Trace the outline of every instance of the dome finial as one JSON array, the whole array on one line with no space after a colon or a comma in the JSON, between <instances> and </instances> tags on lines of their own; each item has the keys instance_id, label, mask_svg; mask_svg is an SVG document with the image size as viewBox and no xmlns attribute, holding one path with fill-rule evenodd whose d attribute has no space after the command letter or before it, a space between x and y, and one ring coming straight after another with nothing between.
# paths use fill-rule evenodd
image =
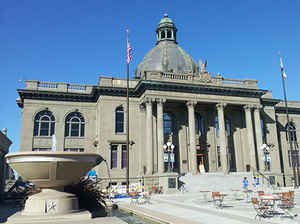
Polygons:
<instances>
[{"instance_id":1,"label":"dome finial","mask_svg":"<svg viewBox=\"0 0 300 224\"><path fill-rule=\"evenodd\" d=\"M166 13L165 12L164 17L168 17L168 13Z\"/></svg>"}]
</instances>

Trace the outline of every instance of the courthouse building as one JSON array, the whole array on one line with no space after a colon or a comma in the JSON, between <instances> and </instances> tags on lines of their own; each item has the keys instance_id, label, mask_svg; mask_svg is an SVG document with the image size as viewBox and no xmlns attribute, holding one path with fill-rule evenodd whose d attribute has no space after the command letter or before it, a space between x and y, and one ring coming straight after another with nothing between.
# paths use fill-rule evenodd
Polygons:
<instances>
[{"instance_id":1,"label":"courthouse building","mask_svg":"<svg viewBox=\"0 0 300 224\"><path fill-rule=\"evenodd\" d=\"M199 65L180 47L176 40L177 28L171 19L166 14L160 21L156 30L157 43L146 55L136 70L134 77L129 79L129 140L129 162L130 178L139 177L154 177L164 174L168 166L166 160L164 143L174 144L171 167L175 173L191 173L200 175L204 172L219 172L223 173L260 171L274 183L291 185L293 170L289 156L289 146L286 133L287 120L284 102L280 99L274 99L270 90L260 89L255 79L235 79L223 77L221 73L211 74L206 67L206 62L199 61ZM18 89L19 96L17 102L22 111L21 151L51 151L53 134L56 139L56 151L81 152L95 152L101 154L107 162L112 177L116 183L125 182L127 164L126 129L126 79L107 76L100 76L96 85L85 85L57 82L27 80L25 89ZM300 125L300 102L288 101L288 109L292 140L292 149L297 151L297 140L299 133L295 131ZM95 168L100 178L109 177L104 163Z\"/></svg>"}]
</instances>

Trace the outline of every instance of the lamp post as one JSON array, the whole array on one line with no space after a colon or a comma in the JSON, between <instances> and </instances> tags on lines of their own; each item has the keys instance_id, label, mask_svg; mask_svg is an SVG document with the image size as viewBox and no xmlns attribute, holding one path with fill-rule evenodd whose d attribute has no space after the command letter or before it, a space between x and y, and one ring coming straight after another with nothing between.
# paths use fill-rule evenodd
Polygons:
<instances>
[{"instance_id":1,"label":"lamp post","mask_svg":"<svg viewBox=\"0 0 300 224\"><path fill-rule=\"evenodd\" d=\"M171 164L171 159L170 154L173 153L175 147L171 142L167 142L167 143L163 145L164 151L168 153L168 167L167 172L171 172L171 166L170 162Z\"/></svg>"},{"instance_id":2,"label":"lamp post","mask_svg":"<svg viewBox=\"0 0 300 224\"><path fill-rule=\"evenodd\" d=\"M289 153L290 161L293 171L293 176L294 188L297 188L299 185L300 180L299 179L299 162L298 149L297 151L298 146L296 142L295 129L292 124L291 121L289 121L286 127L287 137L288 135L288 141L290 146ZM297 167L297 171L296 169Z\"/></svg>"},{"instance_id":3,"label":"lamp post","mask_svg":"<svg viewBox=\"0 0 300 224\"><path fill-rule=\"evenodd\" d=\"M269 171L270 169L270 152L272 147L273 149L274 145L272 144L266 144L264 143L261 147L261 148L263 152L263 158L265 167L264 168L265 171Z\"/></svg>"}]
</instances>

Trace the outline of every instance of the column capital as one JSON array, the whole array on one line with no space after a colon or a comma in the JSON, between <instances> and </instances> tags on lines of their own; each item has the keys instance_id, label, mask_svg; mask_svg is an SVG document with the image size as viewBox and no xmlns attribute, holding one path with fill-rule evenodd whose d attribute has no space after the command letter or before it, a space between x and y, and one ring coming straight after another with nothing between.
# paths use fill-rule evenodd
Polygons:
<instances>
[{"instance_id":1,"label":"column capital","mask_svg":"<svg viewBox=\"0 0 300 224\"><path fill-rule=\"evenodd\" d=\"M156 101L155 100L155 99L151 97L144 97L141 101L140 100L141 104L151 104Z\"/></svg>"},{"instance_id":2,"label":"column capital","mask_svg":"<svg viewBox=\"0 0 300 224\"><path fill-rule=\"evenodd\" d=\"M156 98L155 100L158 104L162 104L166 102L166 99L164 98Z\"/></svg>"},{"instance_id":3,"label":"column capital","mask_svg":"<svg viewBox=\"0 0 300 224\"><path fill-rule=\"evenodd\" d=\"M243 106L244 110L250 110L251 111L255 106L256 105L248 104Z\"/></svg>"},{"instance_id":4,"label":"column capital","mask_svg":"<svg viewBox=\"0 0 300 224\"><path fill-rule=\"evenodd\" d=\"M197 101L193 100L189 100L191 101L187 101L186 104L188 107L194 107L197 103Z\"/></svg>"},{"instance_id":5,"label":"column capital","mask_svg":"<svg viewBox=\"0 0 300 224\"><path fill-rule=\"evenodd\" d=\"M216 104L216 108L219 109L224 109L227 105L227 103L219 102L221 103Z\"/></svg>"},{"instance_id":6,"label":"column capital","mask_svg":"<svg viewBox=\"0 0 300 224\"><path fill-rule=\"evenodd\" d=\"M260 110L264 107L263 106L259 104L253 106L254 109L259 111Z\"/></svg>"}]
</instances>

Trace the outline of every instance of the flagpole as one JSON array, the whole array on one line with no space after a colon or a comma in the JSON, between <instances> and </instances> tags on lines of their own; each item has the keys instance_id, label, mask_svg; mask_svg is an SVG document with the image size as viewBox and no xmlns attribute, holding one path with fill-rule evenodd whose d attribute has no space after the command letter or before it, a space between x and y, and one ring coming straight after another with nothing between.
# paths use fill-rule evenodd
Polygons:
<instances>
[{"instance_id":1,"label":"flagpole","mask_svg":"<svg viewBox=\"0 0 300 224\"><path fill-rule=\"evenodd\" d=\"M290 154L291 164L293 169L294 187L295 189L298 185L297 184L296 174L295 163L294 153L294 149L292 141L292 133L290 127L290 121L288 111L287 99L285 83L285 76L283 68L282 58L280 52L278 54L280 58L281 68L281 73L282 83L284 95L284 99L286 115L287 122L286 131L288 137L288 141L290 148L288 151L290 150Z\"/></svg>"},{"instance_id":2,"label":"flagpole","mask_svg":"<svg viewBox=\"0 0 300 224\"><path fill-rule=\"evenodd\" d=\"M127 81L126 94L127 106L126 121L127 119L126 126L126 140L127 158L127 162L126 179L126 185L127 193L129 193L129 71L128 50L128 34L129 30L127 28L126 33L126 37L127 43L126 41L127 53L126 61L127 69Z\"/></svg>"}]
</instances>

